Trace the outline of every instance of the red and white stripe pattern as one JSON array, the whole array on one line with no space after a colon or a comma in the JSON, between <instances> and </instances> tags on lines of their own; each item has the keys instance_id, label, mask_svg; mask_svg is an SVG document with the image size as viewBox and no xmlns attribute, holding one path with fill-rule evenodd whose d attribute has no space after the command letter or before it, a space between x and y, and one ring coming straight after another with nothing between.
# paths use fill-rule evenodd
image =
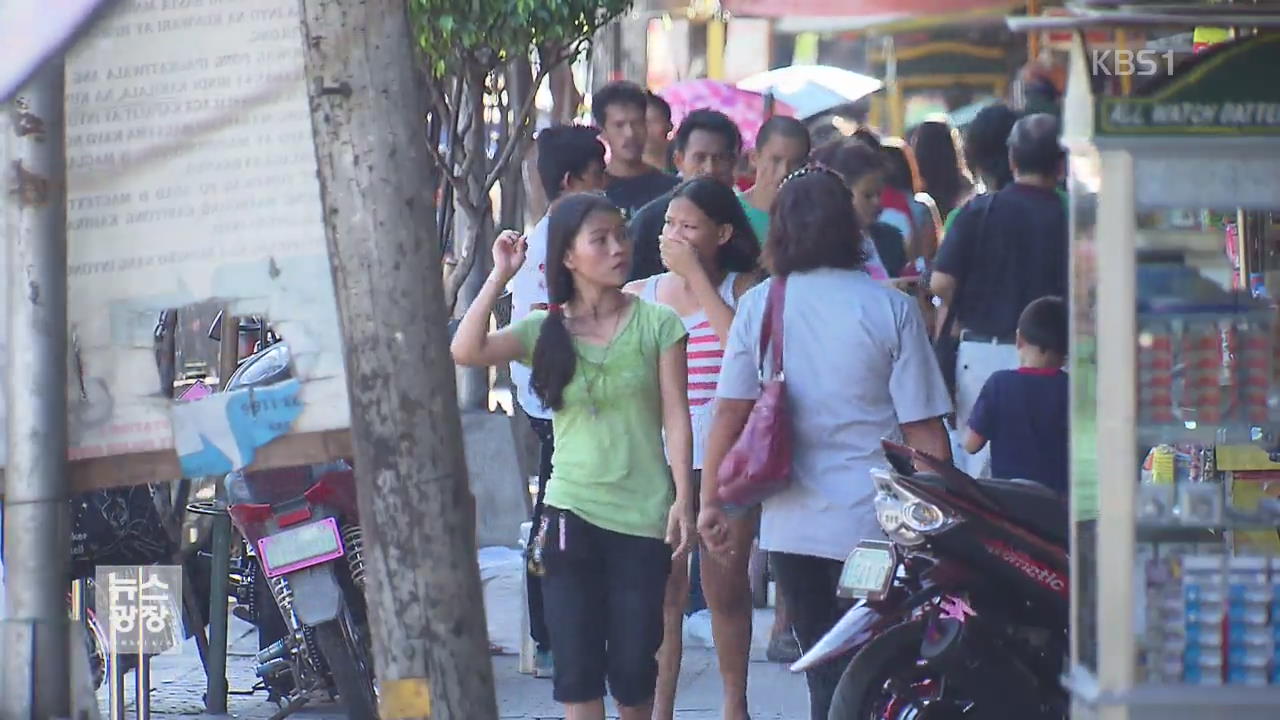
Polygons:
<instances>
[{"instance_id":1,"label":"red and white stripe pattern","mask_svg":"<svg viewBox=\"0 0 1280 720\"><path fill-rule=\"evenodd\" d=\"M691 408L699 407L712 402L715 398L717 383L723 359L723 351L720 340L705 315L700 313L701 321L688 329L689 334L687 354L688 368L688 400Z\"/></svg>"}]
</instances>

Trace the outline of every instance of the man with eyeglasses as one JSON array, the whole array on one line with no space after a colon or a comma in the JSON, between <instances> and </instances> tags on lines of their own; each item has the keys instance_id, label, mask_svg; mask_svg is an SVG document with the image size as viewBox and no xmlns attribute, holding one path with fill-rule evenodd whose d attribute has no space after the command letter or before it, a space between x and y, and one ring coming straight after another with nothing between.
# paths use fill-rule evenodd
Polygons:
<instances>
[{"instance_id":1,"label":"man with eyeglasses","mask_svg":"<svg viewBox=\"0 0 1280 720\"><path fill-rule=\"evenodd\" d=\"M680 125L674 140L674 162L682 180L704 177L713 178L732 188L734 181L734 172L742 147L741 133L735 123L722 112L701 108L689 114ZM660 257L659 240L664 225L667 208L673 196L674 189L657 198L636 212L627 227L634 243L633 264L630 280L643 279L666 272Z\"/></svg>"}]
</instances>

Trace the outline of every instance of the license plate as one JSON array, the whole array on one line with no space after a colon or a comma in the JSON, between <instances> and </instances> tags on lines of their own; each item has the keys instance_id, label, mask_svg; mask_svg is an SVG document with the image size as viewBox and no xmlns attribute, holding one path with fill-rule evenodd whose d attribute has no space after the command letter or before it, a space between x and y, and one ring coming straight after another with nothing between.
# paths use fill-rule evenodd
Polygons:
<instances>
[{"instance_id":1,"label":"license plate","mask_svg":"<svg viewBox=\"0 0 1280 720\"><path fill-rule=\"evenodd\" d=\"M332 517L319 521L295 527L259 540L259 556L268 576L273 577L298 570L342 556L344 551L336 520Z\"/></svg>"},{"instance_id":2,"label":"license plate","mask_svg":"<svg viewBox=\"0 0 1280 720\"><path fill-rule=\"evenodd\" d=\"M890 587L897 562L894 546L890 543L878 541L862 541L847 558L841 574L838 591L839 597L875 600L883 599Z\"/></svg>"}]
</instances>

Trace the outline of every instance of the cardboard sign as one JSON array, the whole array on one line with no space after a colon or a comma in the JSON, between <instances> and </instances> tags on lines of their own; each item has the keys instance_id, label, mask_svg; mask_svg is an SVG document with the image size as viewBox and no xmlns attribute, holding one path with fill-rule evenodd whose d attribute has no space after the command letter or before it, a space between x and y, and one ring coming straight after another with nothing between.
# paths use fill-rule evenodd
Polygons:
<instances>
[{"instance_id":1,"label":"cardboard sign","mask_svg":"<svg viewBox=\"0 0 1280 720\"><path fill-rule=\"evenodd\" d=\"M303 64L299 8L292 0L208 0L174 3L157 0L122 0L73 48L66 61L66 127L69 333L72 359L68 404L72 461L144 455L165 459L165 472L175 472L173 402L161 395L152 335L157 313L211 298L230 304L233 314L263 314L290 346L297 410L287 435L336 431L350 426L340 337L326 245ZM108 468L121 478L94 478L96 486L176 478L128 470L113 462ZM271 432L239 434L264 439L279 435L279 417L263 417ZM294 456L290 464L328 459ZM233 452L236 457L252 458L253 452Z\"/></svg>"}]
</instances>

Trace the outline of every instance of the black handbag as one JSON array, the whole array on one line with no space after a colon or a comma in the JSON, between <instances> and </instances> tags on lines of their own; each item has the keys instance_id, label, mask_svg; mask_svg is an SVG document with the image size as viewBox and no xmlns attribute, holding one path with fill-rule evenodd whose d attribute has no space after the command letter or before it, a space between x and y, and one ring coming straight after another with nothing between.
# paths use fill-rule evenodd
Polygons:
<instances>
[{"instance_id":1,"label":"black handbag","mask_svg":"<svg viewBox=\"0 0 1280 720\"><path fill-rule=\"evenodd\" d=\"M945 383L954 403L956 392L958 354L960 339L958 333L953 333L958 309L961 305L964 291L967 285L962 277L958 277L956 288L947 307L946 316L934 342L934 352ZM973 267L974 262L981 254L980 249L985 233L988 218L995 201L996 192L988 195L979 223L977 236L972 244L966 268Z\"/></svg>"}]
</instances>

